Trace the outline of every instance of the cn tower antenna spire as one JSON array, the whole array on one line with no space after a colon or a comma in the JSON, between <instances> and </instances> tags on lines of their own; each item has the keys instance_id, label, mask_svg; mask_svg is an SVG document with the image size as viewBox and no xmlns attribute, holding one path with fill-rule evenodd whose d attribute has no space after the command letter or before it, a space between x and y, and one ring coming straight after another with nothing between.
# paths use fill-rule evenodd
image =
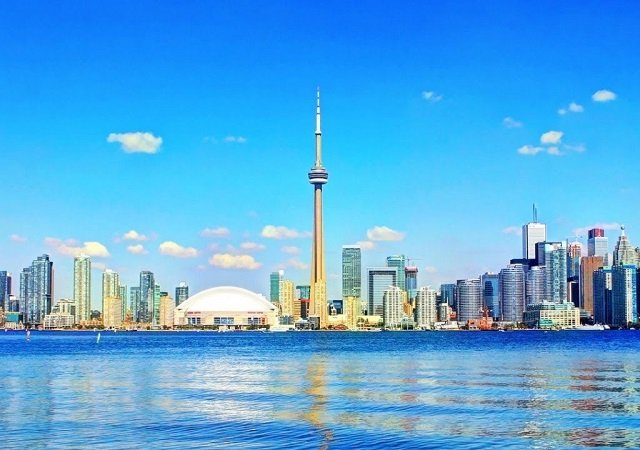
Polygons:
<instances>
[{"instance_id":1,"label":"cn tower antenna spire","mask_svg":"<svg viewBox=\"0 0 640 450\"><path fill-rule=\"evenodd\" d=\"M321 132L321 123L320 100L320 89L318 86L317 91L316 119L316 128L315 132L316 140L316 160L315 167L322 167L322 158L321 137L322 133Z\"/></svg>"}]
</instances>

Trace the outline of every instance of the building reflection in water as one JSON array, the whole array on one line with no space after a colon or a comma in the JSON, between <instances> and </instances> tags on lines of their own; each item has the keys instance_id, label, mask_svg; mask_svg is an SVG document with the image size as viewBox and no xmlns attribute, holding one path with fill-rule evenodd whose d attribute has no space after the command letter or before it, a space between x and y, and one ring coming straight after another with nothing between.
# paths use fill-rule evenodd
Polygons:
<instances>
[{"instance_id":1,"label":"building reflection in water","mask_svg":"<svg viewBox=\"0 0 640 450\"><path fill-rule=\"evenodd\" d=\"M319 449L327 449L330 443L333 439L333 434L327 423L327 407L328 399L326 373L326 361L322 356L316 355L312 355L308 363L305 377L308 387L305 392L312 400L311 407L304 416L304 420L308 422L321 433L322 439Z\"/></svg>"}]
</instances>

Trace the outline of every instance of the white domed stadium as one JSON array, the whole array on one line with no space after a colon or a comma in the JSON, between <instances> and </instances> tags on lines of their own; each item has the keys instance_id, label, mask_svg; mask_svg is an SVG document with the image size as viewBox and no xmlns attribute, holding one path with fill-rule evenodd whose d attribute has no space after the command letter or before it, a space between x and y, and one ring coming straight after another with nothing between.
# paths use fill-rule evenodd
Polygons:
<instances>
[{"instance_id":1,"label":"white domed stadium","mask_svg":"<svg viewBox=\"0 0 640 450\"><path fill-rule=\"evenodd\" d=\"M219 326L238 329L259 326L270 326L278 324L277 308L263 296L242 288L226 286L207 289L196 294L177 306L174 312L174 326Z\"/></svg>"}]
</instances>

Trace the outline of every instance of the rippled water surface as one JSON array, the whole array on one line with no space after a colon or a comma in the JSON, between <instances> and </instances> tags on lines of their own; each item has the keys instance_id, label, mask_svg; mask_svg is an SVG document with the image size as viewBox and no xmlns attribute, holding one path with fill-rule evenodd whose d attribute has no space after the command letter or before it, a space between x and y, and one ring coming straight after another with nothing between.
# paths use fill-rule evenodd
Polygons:
<instances>
[{"instance_id":1,"label":"rippled water surface","mask_svg":"<svg viewBox=\"0 0 640 450\"><path fill-rule=\"evenodd\" d=\"M562 448L602 446L640 448L640 331L574 332L526 332L499 333L467 332L312 333L102 332L99 344L93 332L33 332L28 342L23 332L0 332L0 441L5 448L331 448L487 448L491 447Z\"/></svg>"}]
</instances>

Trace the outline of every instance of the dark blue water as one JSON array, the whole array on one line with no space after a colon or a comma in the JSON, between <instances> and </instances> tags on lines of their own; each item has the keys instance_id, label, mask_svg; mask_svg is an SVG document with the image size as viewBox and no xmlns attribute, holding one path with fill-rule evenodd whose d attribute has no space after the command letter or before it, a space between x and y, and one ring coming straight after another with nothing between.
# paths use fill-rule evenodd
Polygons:
<instances>
[{"instance_id":1,"label":"dark blue water","mask_svg":"<svg viewBox=\"0 0 640 450\"><path fill-rule=\"evenodd\" d=\"M527 332L515 332L263 333L207 333L103 332L97 345L94 332L33 332L28 343L23 332L0 332L0 444L5 448L313 448L520 448L640 447L640 331L572 332Z\"/></svg>"}]
</instances>

